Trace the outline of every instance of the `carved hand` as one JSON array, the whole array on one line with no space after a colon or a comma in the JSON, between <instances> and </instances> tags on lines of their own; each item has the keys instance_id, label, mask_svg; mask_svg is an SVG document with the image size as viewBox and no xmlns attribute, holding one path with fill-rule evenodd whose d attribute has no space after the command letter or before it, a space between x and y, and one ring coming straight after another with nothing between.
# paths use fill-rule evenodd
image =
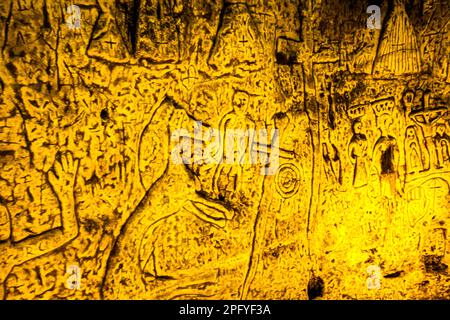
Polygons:
<instances>
[{"instance_id":1,"label":"carved hand","mask_svg":"<svg viewBox=\"0 0 450 320\"><path fill-rule=\"evenodd\" d=\"M53 171L48 171L48 179L61 203L64 204L64 200L65 201L73 199L73 191L75 184L76 178L76 174L78 170L79 164L79 160L77 159L74 160L72 154L69 152L61 155L60 161L55 161Z\"/></svg>"}]
</instances>

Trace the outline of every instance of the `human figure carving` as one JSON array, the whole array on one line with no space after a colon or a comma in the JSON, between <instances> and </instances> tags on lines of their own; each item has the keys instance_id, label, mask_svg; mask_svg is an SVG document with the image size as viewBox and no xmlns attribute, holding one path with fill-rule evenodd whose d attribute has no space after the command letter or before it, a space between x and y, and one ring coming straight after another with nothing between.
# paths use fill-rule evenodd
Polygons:
<instances>
[{"instance_id":1,"label":"human figure carving","mask_svg":"<svg viewBox=\"0 0 450 320\"><path fill-rule=\"evenodd\" d=\"M60 204L61 210L61 227L45 232L39 235L27 238L19 242L14 242L10 240L0 243L0 250L2 253L0 259L0 298L4 298L4 283L7 277L14 267L22 264L30 260L48 253L61 247L77 237L79 230L75 207L74 187L76 182L76 176L79 164L79 160L73 158L71 153L61 154L61 160L55 162L53 171L48 171L48 180L56 195ZM3 218L10 219L9 215L3 215ZM8 212L7 206L5 211Z\"/></svg>"},{"instance_id":2,"label":"human figure carving","mask_svg":"<svg viewBox=\"0 0 450 320\"><path fill-rule=\"evenodd\" d=\"M418 138L414 126L410 126L406 129L405 138L405 147L406 167L407 173L413 173L418 172L423 170L423 166L422 155Z\"/></svg>"},{"instance_id":3,"label":"human figure carving","mask_svg":"<svg viewBox=\"0 0 450 320\"><path fill-rule=\"evenodd\" d=\"M354 165L353 184L354 187L357 188L367 185L368 178L367 167L367 151L368 145L366 136L362 132L362 124L360 120L355 120L353 124L353 135L350 141L349 148L349 154L351 161Z\"/></svg>"},{"instance_id":4,"label":"human figure carving","mask_svg":"<svg viewBox=\"0 0 450 320\"><path fill-rule=\"evenodd\" d=\"M209 250L202 242L196 247L186 246L176 241L188 241L188 238L197 236L191 228L189 233L180 232L191 224L208 228L213 226L222 230L235 213L223 203L203 196L196 189L194 175L186 161L191 156L186 148L176 148L180 141L175 141L173 133L181 128L188 115L184 110L174 108L173 100L167 99L156 112L156 117L163 122L162 126L169 129L168 134L161 134L161 144L168 145L157 150L147 149L142 139L140 148L141 152L153 152L157 158L153 163L158 163L165 169L152 175L146 184L146 194L132 215L126 223L122 232L117 241L114 253L111 255L103 289L104 298L120 297L137 298L158 298L172 294L183 293L183 287L204 281L205 273L201 278L193 265L208 262L193 260L186 264L183 254L194 254L200 250ZM150 124L144 131L144 136L153 135L160 129ZM169 241L177 245L166 245ZM198 295L206 290L199 289ZM184 140L188 137L178 137ZM180 157L175 162L175 156ZM128 286L122 286L125 281ZM161 242L166 244L161 247Z\"/></svg>"},{"instance_id":5,"label":"human figure carving","mask_svg":"<svg viewBox=\"0 0 450 320\"><path fill-rule=\"evenodd\" d=\"M222 163L217 166L214 178L214 185L217 189L217 193L225 196L234 194L240 191L242 187L242 178L244 171L244 165L250 163L249 156L255 130L255 122L248 117L247 112L249 101L249 97L247 93L242 91L235 91L233 98L233 111L226 115L222 120L220 126L221 139L220 142L221 150L223 150L223 158ZM235 148L235 141L238 143Z\"/></svg>"},{"instance_id":6,"label":"human figure carving","mask_svg":"<svg viewBox=\"0 0 450 320\"><path fill-rule=\"evenodd\" d=\"M382 115L378 120L379 124L380 136L375 144L373 160L377 169L379 176L380 176L381 190L382 195L390 197L393 193L395 189L399 156L399 149L395 138L388 133L389 128L392 123L392 118L388 115Z\"/></svg>"},{"instance_id":7,"label":"human figure carving","mask_svg":"<svg viewBox=\"0 0 450 320\"><path fill-rule=\"evenodd\" d=\"M445 125L441 124L437 126L436 130L436 134L433 138L436 152L437 160L437 164L438 168L442 168L443 167L450 162L450 137L445 131Z\"/></svg>"},{"instance_id":8,"label":"human figure carving","mask_svg":"<svg viewBox=\"0 0 450 320\"><path fill-rule=\"evenodd\" d=\"M341 184L342 180L341 161L338 149L334 144L330 143L322 143L322 153L324 161L324 169L326 177L333 183Z\"/></svg>"}]
</instances>

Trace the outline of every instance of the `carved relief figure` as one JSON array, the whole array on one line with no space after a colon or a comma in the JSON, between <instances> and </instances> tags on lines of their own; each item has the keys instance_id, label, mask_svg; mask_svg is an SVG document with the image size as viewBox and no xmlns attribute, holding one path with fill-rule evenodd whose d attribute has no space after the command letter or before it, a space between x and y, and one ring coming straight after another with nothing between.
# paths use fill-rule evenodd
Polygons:
<instances>
[{"instance_id":1,"label":"carved relief figure","mask_svg":"<svg viewBox=\"0 0 450 320\"><path fill-rule=\"evenodd\" d=\"M233 96L233 111L225 116L220 123L221 140L220 144L223 151L223 161L217 167L214 179L218 194L225 196L229 196L242 190L242 178L244 171L244 165L251 163L250 158L252 142L254 137L252 136L256 126L254 121L248 117L247 111L249 103L249 97L248 93L241 91L236 91Z\"/></svg>"},{"instance_id":2,"label":"carved relief figure","mask_svg":"<svg viewBox=\"0 0 450 320\"><path fill-rule=\"evenodd\" d=\"M373 151L372 161L380 179L381 194L388 197L394 195L396 186L396 181L398 174L399 150L396 138L389 134L389 129L393 122L392 116L391 116L394 106L393 101L389 99L376 102L374 106L374 110L377 116L378 130L379 128L380 135L375 144Z\"/></svg>"},{"instance_id":3,"label":"carved relief figure","mask_svg":"<svg viewBox=\"0 0 450 320\"><path fill-rule=\"evenodd\" d=\"M415 127L410 125L406 130L405 137L405 149L406 167L407 173L414 173L422 171L423 169L422 153L421 150Z\"/></svg>"},{"instance_id":4,"label":"carved relief figure","mask_svg":"<svg viewBox=\"0 0 450 320\"><path fill-rule=\"evenodd\" d=\"M441 168L448 164L450 161L450 137L445 131L446 127L442 124L438 124L436 128L436 134L433 138L436 152L436 155L438 163L438 167Z\"/></svg>"},{"instance_id":5,"label":"carved relief figure","mask_svg":"<svg viewBox=\"0 0 450 320\"><path fill-rule=\"evenodd\" d=\"M330 143L322 143L322 153L324 161L324 167L325 175L330 182L341 184L342 182L341 160L340 157L339 152L337 148L334 144Z\"/></svg>"},{"instance_id":6,"label":"carved relief figure","mask_svg":"<svg viewBox=\"0 0 450 320\"><path fill-rule=\"evenodd\" d=\"M367 185L368 179L368 165L367 152L368 144L367 140L366 135L362 133L362 122L358 119L353 122L353 136L350 141L349 148L349 155L352 162L354 166L353 177L353 186L356 188L361 187Z\"/></svg>"},{"instance_id":7,"label":"carved relief figure","mask_svg":"<svg viewBox=\"0 0 450 320\"><path fill-rule=\"evenodd\" d=\"M110 268L106 277L104 296L110 298L126 297L132 299L152 298L156 299L180 296L193 297L211 293L217 273L211 266L220 258L226 258L226 253L221 251L211 259L208 258L218 244L219 239L209 237L209 230L215 230L217 234L221 234L222 230L232 218L234 213L221 202L209 199L196 191L194 173L181 161L173 161L168 153L176 149L179 157L190 157L182 153L190 151L176 148L178 141L168 140L172 133L182 128L187 116L184 110L176 110L169 99L158 109L154 119L162 119L160 128L149 125L142 136L149 137L160 133L159 129L169 126L169 134L162 134L159 148L152 150L141 143L141 151L151 152L166 170L153 174L146 184L147 188L145 196L127 223L117 242L115 252L110 259ZM192 289L186 291L187 285ZM122 286L125 281L128 285Z\"/></svg>"}]
</instances>

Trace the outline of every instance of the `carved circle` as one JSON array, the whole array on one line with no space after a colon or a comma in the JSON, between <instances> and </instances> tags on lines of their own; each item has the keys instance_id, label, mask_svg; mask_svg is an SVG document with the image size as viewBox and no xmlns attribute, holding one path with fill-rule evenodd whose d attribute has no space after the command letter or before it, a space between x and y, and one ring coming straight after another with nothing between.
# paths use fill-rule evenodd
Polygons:
<instances>
[{"instance_id":1,"label":"carved circle","mask_svg":"<svg viewBox=\"0 0 450 320\"><path fill-rule=\"evenodd\" d=\"M301 180L301 176L300 171L294 164L290 163L285 163L280 166L277 173L275 177L275 183L277 191L283 198L290 198L296 194L297 194L300 188Z\"/></svg>"}]
</instances>

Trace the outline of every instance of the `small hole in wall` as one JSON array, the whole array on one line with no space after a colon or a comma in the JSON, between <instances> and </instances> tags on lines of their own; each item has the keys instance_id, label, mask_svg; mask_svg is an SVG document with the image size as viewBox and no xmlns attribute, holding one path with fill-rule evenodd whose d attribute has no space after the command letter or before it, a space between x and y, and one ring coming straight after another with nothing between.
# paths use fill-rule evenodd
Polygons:
<instances>
[{"instance_id":1,"label":"small hole in wall","mask_svg":"<svg viewBox=\"0 0 450 320\"><path fill-rule=\"evenodd\" d=\"M108 108L107 110L106 108L102 110L100 114L100 116L103 121L107 121L109 119L109 115Z\"/></svg>"},{"instance_id":2,"label":"small hole in wall","mask_svg":"<svg viewBox=\"0 0 450 320\"><path fill-rule=\"evenodd\" d=\"M313 277L309 280L308 287L308 296L309 300L313 300L319 297L323 297L324 286L324 282L322 278L314 276L311 276Z\"/></svg>"}]
</instances>

